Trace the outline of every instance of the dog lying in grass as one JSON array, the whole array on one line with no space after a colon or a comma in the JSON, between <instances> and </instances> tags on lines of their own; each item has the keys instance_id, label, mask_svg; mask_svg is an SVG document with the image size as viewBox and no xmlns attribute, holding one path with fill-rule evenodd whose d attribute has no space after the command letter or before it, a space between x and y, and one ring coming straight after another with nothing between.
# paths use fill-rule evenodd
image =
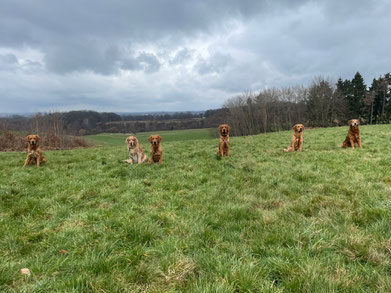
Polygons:
<instances>
[{"instance_id":1,"label":"dog lying in grass","mask_svg":"<svg viewBox=\"0 0 391 293\"><path fill-rule=\"evenodd\" d=\"M348 121L349 128L348 133L345 139L345 140L341 146L343 148L350 147L353 149L355 148L355 144L357 144L361 149L362 147L362 146L359 128L360 121L356 119L351 119L353 120Z\"/></svg>"},{"instance_id":2,"label":"dog lying in grass","mask_svg":"<svg viewBox=\"0 0 391 293\"><path fill-rule=\"evenodd\" d=\"M161 140L162 140L161 136L157 135L153 135L149 137L148 141L149 141L151 145L150 152L150 157L148 161L148 164L154 163L158 163L161 164L162 162L162 153Z\"/></svg>"},{"instance_id":3,"label":"dog lying in grass","mask_svg":"<svg viewBox=\"0 0 391 293\"><path fill-rule=\"evenodd\" d=\"M30 135L29 135L25 138L28 143L28 150L27 148L28 153L23 167L25 167L30 164L36 164L37 167L39 167L41 163L47 162L39 146L39 142L40 138L38 135L34 135L32 134Z\"/></svg>"},{"instance_id":4,"label":"dog lying in grass","mask_svg":"<svg viewBox=\"0 0 391 293\"><path fill-rule=\"evenodd\" d=\"M218 130L220 134L219 145L216 155L220 155L221 157L228 156L229 156L230 153L229 148L229 132L231 128L228 124L223 124L218 127Z\"/></svg>"},{"instance_id":5,"label":"dog lying in grass","mask_svg":"<svg viewBox=\"0 0 391 293\"><path fill-rule=\"evenodd\" d=\"M287 149L284 149L284 151L288 152L292 152L297 151L297 150L301 152L303 148L303 137L304 125L302 124L297 124L292 127L294 132L292 137L291 142Z\"/></svg>"},{"instance_id":6,"label":"dog lying in grass","mask_svg":"<svg viewBox=\"0 0 391 293\"><path fill-rule=\"evenodd\" d=\"M142 150L142 149L138 142L137 138L133 136L129 136L125 141L128 147L129 157L129 159L124 161L130 164L141 164L146 161L146 157Z\"/></svg>"}]
</instances>

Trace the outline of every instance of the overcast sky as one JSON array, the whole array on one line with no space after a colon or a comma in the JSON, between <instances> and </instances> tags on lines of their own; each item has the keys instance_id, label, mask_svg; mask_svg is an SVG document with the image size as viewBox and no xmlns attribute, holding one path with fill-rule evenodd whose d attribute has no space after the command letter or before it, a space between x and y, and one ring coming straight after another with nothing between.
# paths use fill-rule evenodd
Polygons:
<instances>
[{"instance_id":1,"label":"overcast sky","mask_svg":"<svg viewBox=\"0 0 391 293\"><path fill-rule=\"evenodd\" d=\"M336 80L340 77L350 80L358 70L369 84L373 78L391 71L391 0L366 1L354 0L311 1L291 0L275 1L247 0L151 0L129 1L72 0L60 1L0 0L0 113L11 112L61 111L83 109L118 112L202 110L220 107L226 99L246 91L257 91L267 88L310 84L314 77L319 75Z\"/></svg>"}]
</instances>

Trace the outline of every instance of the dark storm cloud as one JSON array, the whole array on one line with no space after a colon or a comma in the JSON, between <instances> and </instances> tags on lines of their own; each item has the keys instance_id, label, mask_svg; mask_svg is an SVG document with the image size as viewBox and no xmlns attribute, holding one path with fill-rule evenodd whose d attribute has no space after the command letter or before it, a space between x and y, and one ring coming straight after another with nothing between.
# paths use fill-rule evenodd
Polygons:
<instances>
[{"instance_id":1,"label":"dark storm cloud","mask_svg":"<svg viewBox=\"0 0 391 293\"><path fill-rule=\"evenodd\" d=\"M170 110L188 110L218 107L229 97L245 90L256 91L265 87L293 85L309 83L315 75L328 76L335 80L340 76L351 79L356 71L360 71L369 83L372 78L390 71L391 65L391 21L389 15L391 2L386 0L372 1L306 1L211 0L188 1L179 0L115 1L88 0L52 1L2 0L0 5L0 100L5 107L2 111L14 111L86 108L120 110L130 104L137 108L128 110L135 111L146 111L152 102L158 104L159 109ZM28 100L29 109L21 109L24 100ZM32 97L40 100L39 104L32 102Z\"/></svg>"}]
</instances>

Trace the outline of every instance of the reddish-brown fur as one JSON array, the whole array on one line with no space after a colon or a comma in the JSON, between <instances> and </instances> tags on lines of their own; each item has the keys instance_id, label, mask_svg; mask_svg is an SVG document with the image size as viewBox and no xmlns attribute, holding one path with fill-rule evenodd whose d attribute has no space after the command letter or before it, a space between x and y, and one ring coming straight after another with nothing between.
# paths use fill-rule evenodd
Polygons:
<instances>
[{"instance_id":1,"label":"reddish-brown fur","mask_svg":"<svg viewBox=\"0 0 391 293\"><path fill-rule=\"evenodd\" d=\"M30 164L36 164L37 167L39 167L41 163L46 162L46 160L39 146L39 142L40 138L38 135L29 135L25 138L28 143L28 153L23 167L24 167Z\"/></svg>"},{"instance_id":2,"label":"reddish-brown fur","mask_svg":"<svg viewBox=\"0 0 391 293\"><path fill-rule=\"evenodd\" d=\"M228 156L229 156L230 152L229 147L229 132L231 128L230 126L226 124L223 124L218 127L218 130L220 134L219 145L216 155L220 155L221 157Z\"/></svg>"},{"instance_id":3,"label":"reddish-brown fur","mask_svg":"<svg viewBox=\"0 0 391 293\"><path fill-rule=\"evenodd\" d=\"M297 124L292 127L294 132L292 136L291 142L287 149L284 149L284 151L288 152L292 152L297 151L297 150L301 152L303 148L303 137L304 125L302 124Z\"/></svg>"},{"instance_id":4,"label":"reddish-brown fur","mask_svg":"<svg viewBox=\"0 0 391 293\"><path fill-rule=\"evenodd\" d=\"M349 128L348 133L345 139L345 140L341 146L342 148L351 147L354 149L356 143L361 149L362 147L362 146L359 128L359 124L360 124L359 120L355 119L353 119L348 122Z\"/></svg>"},{"instance_id":5,"label":"reddish-brown fur","mask_svg":"<svg viewBox=\"0 0 391 293\"><path fill-rule=\"evenodd\" d=\"M151 144L150 155L150 157L148 161L148 164L154 163L158 163L161 164L162 162L162 153L161 140L162 140L161 136L157 135L151 135L148 140Z\"/></svg>"},{"instance_id":6,"label":"reddish-brown fur","mask_svg":"<svg viewBox=\"0 0 391 293\"><path fill-rule=\"evenodd\" d=\"M129 136L126 140L126 143L128 147L129 157L129 159L124 161L130 164L135 164L133 163L139 164L141 164L146 161L146 157L142 150L142 149L138 142L137 138L133 136Z\"/></svg>"}]
</instances>

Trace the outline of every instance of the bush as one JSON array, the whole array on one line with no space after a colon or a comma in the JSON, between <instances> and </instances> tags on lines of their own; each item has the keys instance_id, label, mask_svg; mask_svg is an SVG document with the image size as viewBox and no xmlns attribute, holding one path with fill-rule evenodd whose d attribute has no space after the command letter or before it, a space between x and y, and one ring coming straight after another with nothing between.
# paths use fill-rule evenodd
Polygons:
<instances>
[{"instance_id":1,"label":"bush","mask_svg":"<svg viewBox=\"0 0 391 293\"><path fill-rule=\"evenodd\" d=\"M40 145L42 149L47 150L71 149L74 148L89 147L84 138L79 137L75 136L57 136L52 133L45 133L43 134L39 134L40 138ZM14 133L7 131L3 131L0 135L0 151L25 151L27 148L27 143L24 137L29 134L22 135L18 135Z\"/></svg>"}]
</instances>

